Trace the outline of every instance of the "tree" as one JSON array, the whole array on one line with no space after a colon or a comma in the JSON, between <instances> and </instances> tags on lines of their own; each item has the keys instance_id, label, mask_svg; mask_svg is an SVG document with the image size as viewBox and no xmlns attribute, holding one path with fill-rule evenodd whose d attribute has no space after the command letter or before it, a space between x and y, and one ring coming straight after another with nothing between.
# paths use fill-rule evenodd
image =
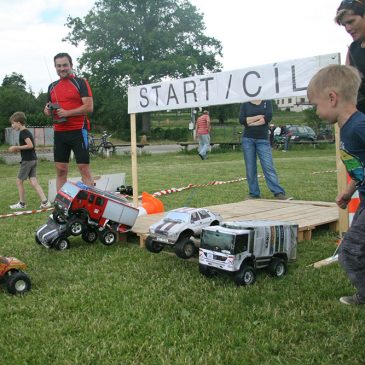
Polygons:
<instances>
[{"instance_id":1,"label":"tree","mask_svg":"<svg viewBox=\"0 0 365 365\"><path fill-rule=\"evenodd\" d=\"M205 26L203 20L203 15L187 0L99 0L83 19L68 17L66 24L71 30L65 39L77 46L83 42L86 46L85 51L79 60L81 70L88 75L91 85L98 85L96 93L100 94L109 89L108 94L126 95L128 86L146 84L159 81L165 77L176 78L205 73L209 71L218 71L221 66L215 57L222 56L222 47L218 40L204 35ZM103 109L103 115L108 112L108 105L97 106L93 116L100 117L99 112ZM126 105L120 104L123 108L118 115L109 116L115 119L121 119L126 113ZM149 118L145 118L143 127L144 131L149 130ZM112 100L103 98L102 102L108 104ZM95 104L99 104L96 97Z\"/></svg>"},{"instance_id":2,"label":"tree","mask_svg":"<svg viewBox=\"0 0 365 365\"><path fill-rule=\"evenodd\" d=\"M26 89L26 82L24 79L23 75L13 72L12 73L11 75L6 75L3 80L2 85L2 87L10 87L17 88L17 89L25 91Z\"/></svg>"}]
</instances>

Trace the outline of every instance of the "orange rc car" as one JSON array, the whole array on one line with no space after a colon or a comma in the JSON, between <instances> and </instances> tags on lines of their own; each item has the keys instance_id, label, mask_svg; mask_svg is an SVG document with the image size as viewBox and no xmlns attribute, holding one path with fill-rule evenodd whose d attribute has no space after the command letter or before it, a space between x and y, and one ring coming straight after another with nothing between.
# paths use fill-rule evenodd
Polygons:
<instances>
[{"instance_id":1,"label":"orange rc car","mask_svg":"<svg viewBox=\"0 0 365 365\"><path fill-rule=\"evenodd\" d=\"M31 289L31 282L29 277L23 270L27 268L26 264L19 260L13 257L0 256L0 281L4 282L6 287L7 291L12 294L21 294L26 292Z\"/></svg>"}]
</instances>

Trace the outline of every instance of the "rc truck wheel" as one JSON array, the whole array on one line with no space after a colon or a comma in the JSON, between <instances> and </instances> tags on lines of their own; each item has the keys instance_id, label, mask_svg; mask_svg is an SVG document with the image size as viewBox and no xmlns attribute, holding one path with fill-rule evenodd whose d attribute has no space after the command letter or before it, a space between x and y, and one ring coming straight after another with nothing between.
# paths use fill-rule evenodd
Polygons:
<instances>
[{"instance_id":1,"label":"rc truck wheel","mask_svg":"<svg viewBox=\"0 0 365 365\"><path fill-rule=\"evenodd\" d=\"M274 257L271 261L269 266L268 269L270 275L276 277L281 277L285 275L287 271L287 264L286 260L279 258Z\"/></svg>"},{"instance_id":2,"label":"rc truck wheel","mask_svg":"<svg viewBox=\"0 0 365 365\"><path fill-rule=\"evenodd\" d=\"M145 246L147 250L153 253L158 253L162 251L164 247L163 244L160 243L156 241L155 242L151 236L148 236L145 242Z\"/></svg>"},{"instance_id":3,"label":"rc truck wheel","mask_svg":"<svg viewBox=\"0 0 365 365\"><path fill-rule=\"evenodd\" d=\"M215 275L214 269L206 265L200 264L199 265L199 272L203 275L207 277L211 277Z\"/></svg>"},{"instance_id":4,"label":"rc truck wheel","mask_svg":"<svg viewBox=\"0 0 365 365\"><path fill-rule=\"evenodd\" d=\"M37 244L41 245L42 244L40 240L39 239L37 234L35 234L35 240Z\"/></svg>"},{"instance_id":5,"label":"rc truck wheel","mask_svg":"<svg viewBox=\"0 0 365 365\"><path fill-rule=\"evenodd\" d=\"M197 248L196 248L194 243L190 238L186 237L178 240L175 245L175 252L177 256L184 259L188 259L192 257L197 251Z\"/></svg>"},{"instance_id":6,"label":"rc truck wheel","mask_svg":"<svg viewBox=\"0 0 365 365\"><path fill-rule=\"evenodd\" d=\"M30 290L31 288L31 282L29 276L25 273L21 271L17 272L13 272L10 276L8 276L6 283L7 291L12 294L21 294L26 292Z\"/></svg>"},{"instance_id":7,"label":"rc truck wheel","mask_svg":"<svg viewBox=\"0 0 365 365\"><path fill-rule=\"evenodd\" d=\"M81 234L83 230L83 221L80 219L76 219L70 224L69 229L71 235L76 236Z\"/></svg>"},{"instance_id":8,"label":"rc truck wheel","mask_svg":"<svg viewBox=\"0 0 365 365\"><path fill-rule=\"evenodd\" d=\"M56 249L62 251L70 248L70 243L68 239L67 238L63 238L61 237L56 240L53 245L55 248Z\"/></svg>"},{"instance_id":9,"label":"rc truck wheel","mask_svg":"<svg viewBox=\"0 0 365 365\"><path fill-rule=\"evenodd\" d=\"M109 246L115 243L117 239L117 234L113 231L108 229L103 231L100 234L100 241L105 245Z\"/></svg>"},{"instance_id":10,"label":"rc truck wheel","mask_svg":"<svg viewBox=\"0 0 365 365\"><path fill-rule=\"evenodd\" d=\"M90 229L88 228L82 232L82 239L86 242L90 243L94 243L98 238L97 231L94 229Z\"/></svg>"},{"instance_id":11,"label":"rc truck wheel","mask_svg":"<svg viewBox=\"0 0 365 365\"><path fill-rule=\"evenodd\" d=\"M237 285L241 286L242 285L250 285L254 283L256 279L256 273L252 266L243 264L240 269L235 275L234 277L234 281Z\"/></svg>"}]
</instances>

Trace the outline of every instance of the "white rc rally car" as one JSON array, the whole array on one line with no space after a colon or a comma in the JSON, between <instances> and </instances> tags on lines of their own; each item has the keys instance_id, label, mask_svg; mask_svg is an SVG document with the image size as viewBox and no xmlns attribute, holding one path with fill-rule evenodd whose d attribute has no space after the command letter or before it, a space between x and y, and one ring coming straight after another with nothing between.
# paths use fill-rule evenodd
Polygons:
<instances>
[{"instance_id":1,"label":"white rc rally car","mask_svg":"<svg viewBox=\"0 0 365 365\"><path fill-rule=\"evenodd\" d=\"M159 253L164 247L166 245L174 246L175 252L178 257L186 259L192 257L197 250L192 238L199 238L204 227L219 225L223 222L222 217L218 214L211 212L204 208L194 208L184 207L169 211L163 219L150 226L149 231L149 235L146 240L146 247L150 252Z\"/></svg>"}]
</instances>

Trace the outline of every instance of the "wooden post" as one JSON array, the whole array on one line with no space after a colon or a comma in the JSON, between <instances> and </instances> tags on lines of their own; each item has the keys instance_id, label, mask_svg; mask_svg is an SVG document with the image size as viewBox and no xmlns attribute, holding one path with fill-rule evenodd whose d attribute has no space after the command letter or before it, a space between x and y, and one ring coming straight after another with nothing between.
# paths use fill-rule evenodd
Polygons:
<instances>
[{"instance_id":1,"label":"wooden post","mask_svg":"<svg viewBox=\"0 0 365 365\"><path fill-rule=\"evenodd\" d=\"M337 179L338 194L346 188L347 184L347 174L346 169L344 165L341 160L339 152L339 128L337 124L335 126L336 155ZM339 224L338 226L340 235L347 231L349 227L349 220L348 209L343 209L339 208Z\"/></svg>"},{"instance_id":2,"label":"wooden post","mask_svg":"<svg viewBox=\"0 0 365 365\"><path fill-rule=\"evenodd\" d=\"M133 198L133 203L136 208L138 207L138 175L137 156L137 152L136 131L136 114L132 113L130 117L131 141L131 149L132 171L132 176Z\"/></svg>"}]
</instances>

